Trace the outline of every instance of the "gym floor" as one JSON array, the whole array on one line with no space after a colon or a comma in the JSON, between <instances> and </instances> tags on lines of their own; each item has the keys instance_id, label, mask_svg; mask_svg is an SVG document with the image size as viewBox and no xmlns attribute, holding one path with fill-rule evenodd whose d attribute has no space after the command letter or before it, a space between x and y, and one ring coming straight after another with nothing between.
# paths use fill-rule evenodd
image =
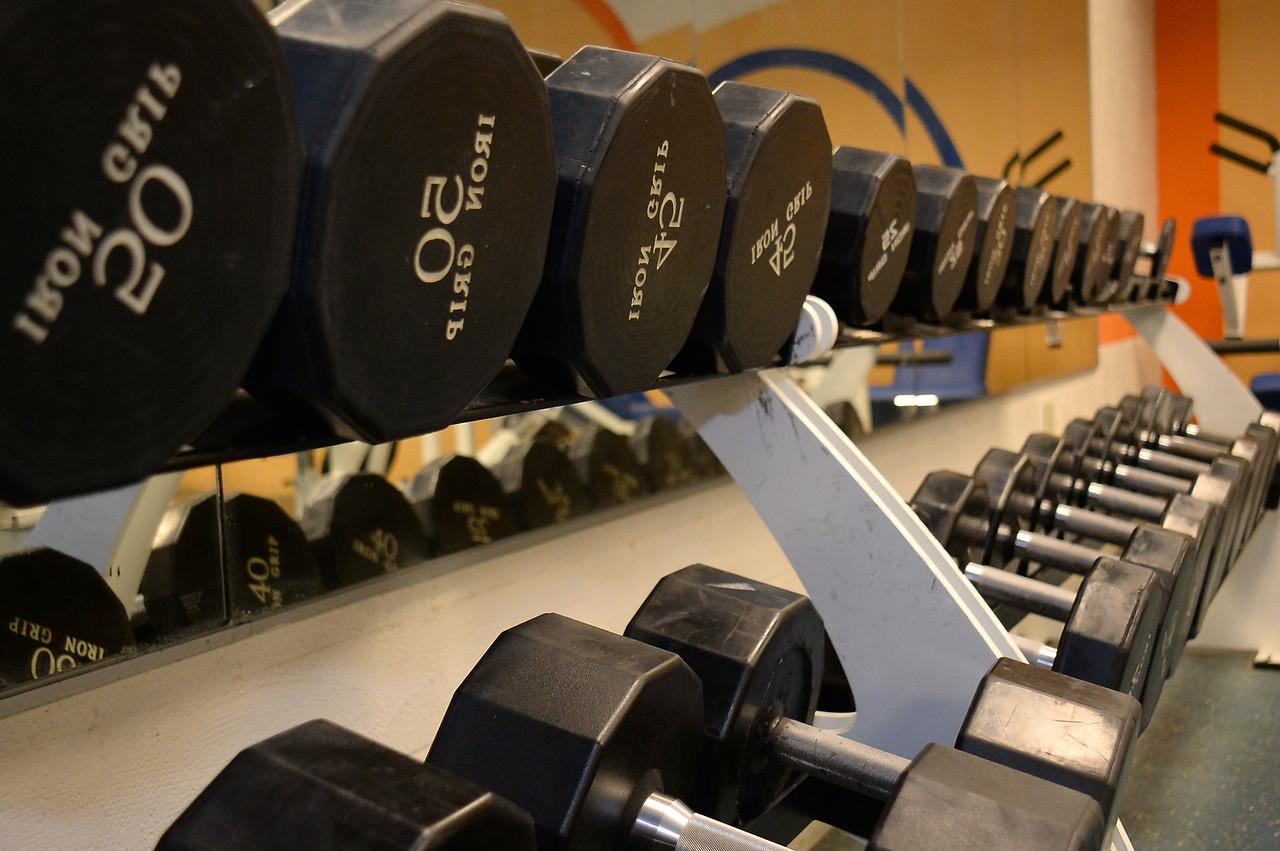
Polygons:
<instances>
[{"instance_id":1,"label":"gym floor","mask_svg":"<svg viewBox=\"0 0 1280 851\"><path fill-rule=\"evenodd\" d=\"M1234 851L1273 851L1280 848L1280 670L1253 667L1251 652L1187 649L1174 676L1166 684L1158 710L1141 738L1121 807L1121 818L1136 851L1167 851L1171 849L1230 849ZM853 851L865 846L847 835L814 824L789 846L804 851Z\"/></svg>"},{"instance_id":2,"label":"gym floor","mask_svg":"<svg viewBox=\"0 0 1280 851\"><path fill-rule=\"evenodd\" d=\"M1199 650L1188 648L1174 676L1167 683L1151 725L1142 736L1121 807L1121 818L1137 851L1163 851L1167 849L1280 849L1280 670L1252 666L1252 652Z\"/></svg>"}]
</instances>

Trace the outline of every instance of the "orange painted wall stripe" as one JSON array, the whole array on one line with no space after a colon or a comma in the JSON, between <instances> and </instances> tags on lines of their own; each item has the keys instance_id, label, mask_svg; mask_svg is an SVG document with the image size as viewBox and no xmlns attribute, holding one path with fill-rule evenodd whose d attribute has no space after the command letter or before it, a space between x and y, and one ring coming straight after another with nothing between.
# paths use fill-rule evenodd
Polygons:
<instances>
[{"instance_id":1,"label":"orange painted wall stripe","mask_svg":"<svg viewBox=\"0 0 1280 851\"><path fill-rule=\"evenodd\" d=\"M636 51L637 45L623 22L605 0L576 0L577 4L599 25L603 28L612 40L612 46L623 50Z\"/></svg>"},{"instance_id":2,"label":"orange painted wall stripe","mask_svg":"<svg viewBox=\"0 0 1280 851\"><path fill-rule=\"evenodd\" d=\"M1211 284L1196 277L1189 241L1192 222L1198 217L1220 213L1219 167L1207 148L1218 138L1213 116L1218 107L1219 46L1218 41L1218 0L1156 0L1155 17L1157 163L1159 217L1176 217L1178 231L1169 271L1193 281L1192 299L1174 310L1204 338L1218 338L1222 334L1221 315L1216 292Z\"/></svg>"}]
</instances>

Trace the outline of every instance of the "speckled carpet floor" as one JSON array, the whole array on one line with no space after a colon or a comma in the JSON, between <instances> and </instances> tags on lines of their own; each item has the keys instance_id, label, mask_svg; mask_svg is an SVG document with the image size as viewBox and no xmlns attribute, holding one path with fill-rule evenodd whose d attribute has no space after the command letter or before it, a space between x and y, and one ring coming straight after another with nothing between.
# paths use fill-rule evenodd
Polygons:
<instances>
[{"instance_id":1,"label":"speckled carpet floor","mask_svg":"<svg viewBox=\"0 0 1280 851\"><path fill-rule=\"evenodd\" d=\"M1141 738L1119 814L1137 851L1165 851L1169 849L1230 849L1268 851L1280 850L1280 669L1253 668L1251 652L1187 650L1174 676L1166 683L1157 712Z\"/></svg>"}]
</instances>

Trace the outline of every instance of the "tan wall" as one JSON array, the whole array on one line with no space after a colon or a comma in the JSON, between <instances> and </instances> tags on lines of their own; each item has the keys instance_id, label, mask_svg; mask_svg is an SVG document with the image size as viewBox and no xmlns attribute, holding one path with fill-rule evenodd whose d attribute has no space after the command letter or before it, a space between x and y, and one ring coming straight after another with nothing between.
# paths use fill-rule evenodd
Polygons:
<instances>
[{"instance_id":1,"label":"tan wall","mask_svg":"<svg viewBox=\"0 0 1280 851\"><path fill-rule=\"evenodd\" d=\"M1280 79L1280 4L1271 0L1219 0L1219 109L1280 135L1280 99L1277 95L1277 83ZM1221 212L1242 215L1248 220L1255 249L1275 249L1274 225L1275 217L1273 189L1270 178L1223 161L1219 166ZM1249 337L1280 337L1280 271L1251 273L1245 335ZM1280 355L1231 357L1226 360L1245 381L1258 372L1280 371ZM1220 129L1217 136L1224 145L1261 159L1267 159L1266 145L1231 130ZM1213 287L1212 281L1198 280L1196 286Z\"/></svg>"}]
</instances>

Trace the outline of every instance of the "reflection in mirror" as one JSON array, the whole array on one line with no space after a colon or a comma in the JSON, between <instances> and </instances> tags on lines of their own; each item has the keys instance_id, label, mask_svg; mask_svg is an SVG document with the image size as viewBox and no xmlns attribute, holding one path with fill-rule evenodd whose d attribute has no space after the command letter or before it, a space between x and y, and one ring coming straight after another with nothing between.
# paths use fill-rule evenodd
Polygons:
<instances>
[{"instance_id":1,"label":"reflection in mirror","mask_svg":"<svg viewBox=\"0 0 1280 851\"><path fill-rule=\"evenodd\" d=\"M433 559L514 538L526 532L713 479L724 471L694 432L656 392L454 426L440 433L381 446L355 444L162 475L133 486L34 509L5 509L0 556L6 591L0 598L0 687L12 693L53 677L60 679L241 624L256 623L288 609L402 571L429 570Z\"/></svg>"}]
</instances>

